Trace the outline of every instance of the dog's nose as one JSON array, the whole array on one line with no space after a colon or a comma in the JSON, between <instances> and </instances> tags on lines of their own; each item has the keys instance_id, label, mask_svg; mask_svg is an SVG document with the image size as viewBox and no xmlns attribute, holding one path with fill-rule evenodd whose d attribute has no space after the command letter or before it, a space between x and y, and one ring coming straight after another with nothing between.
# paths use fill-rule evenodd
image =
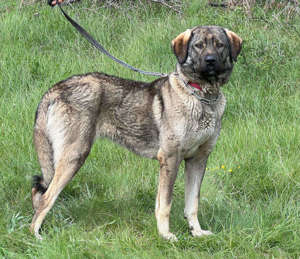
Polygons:
<instances>
[{"instance_id":1,"label":"dog's nose","mask_svg":"<svg viewBox=\"0 0 300 259\"><path fill-rule=\"evenodd\" d=\"M212 65L214 65L216 61L216 56L214 55L208 55L205 57L205 62L206 60L207 64Z\"/></svg>"}]
</instances>

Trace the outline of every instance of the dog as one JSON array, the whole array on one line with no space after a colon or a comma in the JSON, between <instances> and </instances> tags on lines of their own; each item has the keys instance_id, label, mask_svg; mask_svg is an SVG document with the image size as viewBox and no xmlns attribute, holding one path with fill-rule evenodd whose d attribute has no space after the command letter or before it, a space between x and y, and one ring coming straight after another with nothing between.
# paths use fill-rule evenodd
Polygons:
<instances>
[{"instance_id":1,"label":"dog","mask_svg":"<svg viewBox=\"0 0 300 259\"><path fill-rule=\"evenodd\" d=\"M160 165L159 180L155 209L158 232L165 239L173 241L178 239L170 232L169 223L173 187L180 163L185 160L185 202L184 215L187 220L192 236L199 237L213 233L209 231L201 229L197 215L200 189L206 167L208 157L215 145L221 129L221 119L224 112L226 101L220 89L228 80L242 47L242 39L235 33L219 26L197 26L178 35L172 42L172 48L178 62L175 71L150 83L134 81L96 72L82 75L75 75L56 84L46 92L38 106L36 113L34 131L34 143L43 176L33 176L32 201L35 213L30 227L32 233L41 240L39 230L46 215L52 207L60 193L84 163L95 140L99 137L109 138L139 155L158 160Z\"/></svg>"}]
</instances>

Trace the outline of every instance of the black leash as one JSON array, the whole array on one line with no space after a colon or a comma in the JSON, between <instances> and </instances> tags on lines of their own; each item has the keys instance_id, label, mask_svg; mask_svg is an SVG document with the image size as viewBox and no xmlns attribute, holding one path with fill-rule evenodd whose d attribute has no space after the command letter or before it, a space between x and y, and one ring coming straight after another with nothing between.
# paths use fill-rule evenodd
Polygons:
<instances>
[{"instance_id":1,"label":"black leash","mask_svg":"<svg viewBox=\"0 0 300 259\"><path fill-rule=\"evenodd\" d=\"M157 72L152 72L141 70L132 66L121 60L117 58L112 55L99 43L83 28L68 15L62 8L60 4L58 4L59 7L61 11L65 17L76 29L81 35L85 38L95 47L101 52L108 56L109 57L116 62L136 72L138 72L147 75L163 77L165 77L169 75Z\"/></svg>"}]
</instances>

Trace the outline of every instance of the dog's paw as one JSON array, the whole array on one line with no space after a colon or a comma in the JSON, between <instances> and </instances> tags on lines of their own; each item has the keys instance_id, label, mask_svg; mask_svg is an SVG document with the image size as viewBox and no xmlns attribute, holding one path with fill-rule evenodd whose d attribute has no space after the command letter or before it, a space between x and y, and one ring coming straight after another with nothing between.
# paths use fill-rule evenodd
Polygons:
<instances>
[{"instance_id":1,"label":"dog's paw","mask_svg":"<svg viewBox=\"0 0 300 259\"><path fill-rule=\"evenodd\" d=\"M191 230L191 233L193 237L201 237L210 235L214 234L210 231L202 230L196 230L198 231L194 230Z\"/></svg>"},{"instance_id":2,"label":"dog's paw","mask_svg":"<svg viewBox=\"0 0 300 259\"><path fill-rule=\"evenodd\" d=\"M36 233L34 234L37 239L39 240L43 240L42 236L38 233Z\"/></svg>"},{"instance_id":3,"label":"dog's paw","mask_svg":"<svg viewBox=\"0 0 300 259\"><path fill-rule=\"evenodd\" d=\"M42 236L38 233L40 232L34 230L34 226L32 224L29 229L29 231L37 238L35 239L42 240L43 240Z\"/></svg>"},{"instance_id":4,"label":"dog's paw","mask_svg":"<svg viewBox=\"0 0 300 259\"><path fill-rule=\"evenodd\" d=\"M168 232L170 233L162 234L161 235L164 239L169 241L174 242L178 241L177 237L173 234L174 233Z\"/></svg>"}]
</instances>

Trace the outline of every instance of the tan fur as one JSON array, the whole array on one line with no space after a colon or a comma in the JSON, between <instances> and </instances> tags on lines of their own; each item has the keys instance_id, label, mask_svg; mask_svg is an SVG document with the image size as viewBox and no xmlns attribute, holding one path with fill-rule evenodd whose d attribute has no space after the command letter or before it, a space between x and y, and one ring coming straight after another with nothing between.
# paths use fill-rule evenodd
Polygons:
<instances>
[{"instance_id":1,"label":"tan fur","mask_svg":"<svg viewBox=\"0 0 300 259\"><path fill-rule=\"evenodd\" d=\"M160 164L159 182L155 209L158 231L163 238L176 241L176 237L169 229L169 219L172 201L173 188L180 163L184 160L186 168L185 191L185 207L184 212L193 236L204 236L212 232L202 230L197 217L200 188L205 171L207 159L216 143L221 127L221 119L225 108L226 100L219 88L228 81L233 65L230 51L235 51L234 55L238 55L237 35L228 32L226 36L222 28L214 26L204 26L191 29L179 35L172 42L174 53L179 61L175 71L167 77L158 79L150 83L140 82L124 79L102 73L95 73L73 76L54 85L43 97L37 109L34 133L34 141L42 172L42 177L36 176L32 190L32 199L35 212L31 225L31 231L40 239L39 229L45 217L60 193L81 167L89 153L92 145L97 138L106 137L142 156L158 160ZM187 86L190 81L201 85L202 90L197 90L192 95ZM216 98L216 102L209 104L201 101L201 98L211 99ZM210 65L207 60L208 55L213 55L215 61ZM224 44L223 48L216 48L216 40ZM198 48L199 43L206 41L205 48Z\"/></svg>"},{"instance_id":2,"label":"tan fur","mask_svg":"<svg viewBox=\"0 0 300 259\"><path fill-rule=\"evenodd\" d=\"M235 33L227 29L225 29L226 32L232 44L233 56L233 57L235 61L240 52L242 48L242 39Z\"/></svg>"},{"instance_id":3,"label":"tan fur","mask_svg":"<svg viewBox=\"0 0 300 259\"><path fill-rule=\"evenodd\" d=\"M178 59L180 63L184 62L185 59L187 54L187 50L188 42L190 38L192 32L193 31L189 29L184 32L178 35L172 42L172 47L174 52Z\"/></svg>"}]
</instances>

